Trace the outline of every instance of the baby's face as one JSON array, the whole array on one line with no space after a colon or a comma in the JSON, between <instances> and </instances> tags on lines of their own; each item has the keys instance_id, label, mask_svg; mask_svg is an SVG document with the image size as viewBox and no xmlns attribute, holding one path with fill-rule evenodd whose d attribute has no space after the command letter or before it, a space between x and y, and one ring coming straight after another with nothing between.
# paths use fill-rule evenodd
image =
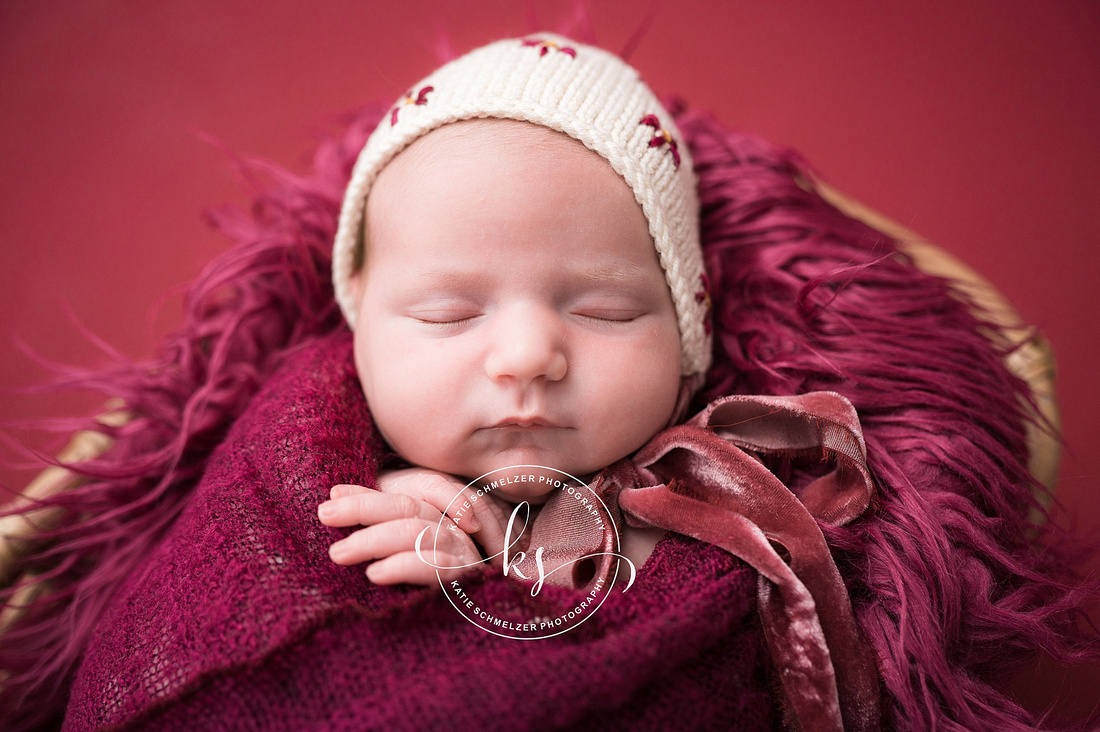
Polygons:
<instances>
[{"instance_id":1,"label":"baby's face","mask_svg":"<svg viewBox=\"0 0 1100 732\"><path fill-rule=\"evenodd\" d=\"M414 464L468 478L514 464L542 465L584 477L635 451L668 423L677 400L680 381L680 340L674 308L643 215L630 189L603 158L567 136L519 121L481 120L445 126L416 141L382 171L367 200L365 264L353 280L359 317L354 336L355 363L376 425L397 453ZM537 501L548 489L536 481L502 497Z\"/></svg>"}]
</instances>

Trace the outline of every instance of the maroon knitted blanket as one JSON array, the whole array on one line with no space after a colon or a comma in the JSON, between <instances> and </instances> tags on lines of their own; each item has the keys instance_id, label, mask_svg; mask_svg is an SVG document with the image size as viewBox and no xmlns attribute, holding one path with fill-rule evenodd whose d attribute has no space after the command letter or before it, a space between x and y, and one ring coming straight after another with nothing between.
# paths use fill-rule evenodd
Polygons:
<instances>
[{"instance_id":1,"label":"maroon knitted blanket","mask_svg":"<svg viewBox=\"0 0 1100 732\"><path fill-rule=\"evenodd\" d=\"M328 560L327 549L343 532L320 525L315 509L337 482L372 484L382 446L374 430L351 363L350 335L343 334L320 341L289 359L252 402L211 460L204 478L169 535L122 588L92 640L74 684L65 729L140 728L432 729L671 728L759 730L779 724L767 677L765 650L756 609L756 573L721 549L671 532L660 542L627 593L612 592L598 613L574 631L529 643L492 635L463 620L437 589L373 586L358 567L340 567ZM574 606L581 592L547 585L536 598L514 581L488 571L472 579L501 615L559 614Z\"/></svg>"},{"instance_id":2,"label":"maroon knitted blanket","mask_svg":"<svg viewBox=\"0 0 1100 732\"><path fill-rule=\"evenodd\" d=\"M370 483L381 451L350 364L348 335L317 341L343 326L332 298L329 254L340 200L353 160L386 107L364 111L343 137L321 145L310 177L278 173L246 217L223 211L215 218L237 245L212 263L190 293L185 326L151 360L71 380L124 401L136 416L124 428L95 427L116 441L104 457L75 468L92 481L47 502L65 512L64 525L42 533L43 548L14 568L57 584L0 642L0 727L38 730L68 709L67 728L153 728L578 727L774 727L780 715L773 700L791 691L791 674L771 685L765 659L781 651L790 595L761 592L757 574L711 541L705 525L664 538L626 596L613 594L587 623L555 638L528 642L497 638L467 623L433 591L371 586L359 569L332 565L326 548L343 533L320 526L314 510L334 483ZM1075 629L1079 610L1097 594L1068 572L1075 555L1060 544L1061 532L1037 528L1025 518L1036 502L1026 464L1026 384L1004 369L1004 351L984 336L990 329L942 280L922 274L897 254L894 243L837 211L804 185L809 173L797 154L725 128L706 114L673 108L699 174L702 236L714 301L715 360L694 409L727 395L839 392L857 409L876 486L872 517L842 526L807 502L848 590L860 635L868 640L882 685L884 723L896 729L1031 729L1039 722L999 689L1000 681L1044 649L1062 664L1096 658L1095 632ZM576 590L546 586L537 601L498 576L477 576L495 606L530 618L574 603ZM651 473L670 484L694 458L680 451L651 453L626 473ZM766 465L796 490L816 474L765 456ZM835 665L837 686L866 677L859 656ZM801 550L814 547L802 537L785 544L796 576ZM844 721L869 706L840 693ZM646 524L645 505L619 504ZM19 591L0 589L0 602Z\"/></svg>"},{"instance_id":3,"label":"maroon knitted blanket","mask_svg":"<svg viewBox=\"0 0 1100 732\"><path fill-rule=\"evenodd\" d=\"M186 324L150 361L72 380L124 400L136 415L125 428L97 427L117 442L105 456L75 469L93 482L50 499L69 516L18 569L57 582L58 595L45 597L0 643L0 726L38 730L68 710L67 728L253 728L321 729L593 726L763 728L779 724L776 700L791 690L791 674L770 685L768 671L792 605L783 593L762 593L759 576L698 529L664 537L627 594L610 596L591 620L571 632L533 643L497 638L463 621L436 591L373 587L359 569L333 566L326 549L344 533L318 524L315 509L335 482L371 483L381 450L352 370L349 335L315 341L343 325L332 300L329 253L340 199L355 156L385 107L358 118L344 137L321 146L315 176L280 174L246 217L221 214L218 223L238 244L210 265L190 294ZM1003 367L1004 352L983 335L988 329L942 281L914 270L887 239L830 207L803 184L809 174L797 154L727 129L704 113L674 109L700 178L704 251L714 299L715 362L694 408L725 395L841 392L857 409L878 491L872 518L840 526L805 502L827 540L883 684L883 719L896 729L1030 730L1038 722L999 689L999 682L1043 648L1062 664L1096 657L1096 633L1074 630L1078 612L1096 593L1071 576L1058 531L1043 531L1037 552L1027 512L1036 502L1026 464L1026 385ZM498 608L548 615L574 602L576 590L546 586L537 601L498 576L474 576ZM672 482L689 450L654 452L632 470ZM796 490L815 473L765 457L768 467ZM850 675L837 663L837 687L865 677L859 657L849 657ZM827 636L831 609L805 581ZM874 719L857 700L841 713ZM642 504L619 506L649 524ZM790 569L809 544L796 537Z\"/></svg>"}]
</instances>

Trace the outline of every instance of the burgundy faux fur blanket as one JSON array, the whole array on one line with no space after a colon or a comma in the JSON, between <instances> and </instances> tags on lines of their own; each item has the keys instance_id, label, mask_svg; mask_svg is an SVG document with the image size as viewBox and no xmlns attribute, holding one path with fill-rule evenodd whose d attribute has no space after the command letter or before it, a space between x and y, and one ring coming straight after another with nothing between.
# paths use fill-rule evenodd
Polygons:
<instances>
[{"instance_id":1,"label":"burgundy faux fur blanket","mask_svg":"<svg viewBox=\"0 0 1100 732\"><path fill-rule=\"evenodd\" d=\"M767 729L778 722L766 675L764 646L756 611L755 572L719 548L670 533L659 544L628 593L615 592L586 624L554 638L528 642L496 637L462 620L437 590L373 586L358 567L339 567L329 560L326 549L342 533L319 524L315 509L337 482L371 484L381 448L353 370L347 333L320 341L291 358L256 397L211 460L203 480L168 536L124 585L92 640L74 684L65 728L230 728L423 729L622 728ZM575 603L577 592L550 586L533 599L513 581L487 572L477 579L501 602L542 603L548 616Z\"/></svg>"}]
</instances>

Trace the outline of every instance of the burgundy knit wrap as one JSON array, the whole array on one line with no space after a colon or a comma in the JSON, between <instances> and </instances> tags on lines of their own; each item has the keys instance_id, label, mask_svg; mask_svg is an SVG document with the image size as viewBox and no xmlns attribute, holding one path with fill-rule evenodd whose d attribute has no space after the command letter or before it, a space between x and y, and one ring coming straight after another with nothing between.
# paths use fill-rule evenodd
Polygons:
<instances>
[{"instance_id":1,"label":"burgundy knit wrap","mask_svg":"<svg viewBox=\"0 0 1100 732\"><path fill-rule=\"evenodd\" d=\"M313 171L303 177L257 163L249 171L267 179L248 214L218 211L212 217L235 245L208 266L189 292L184 323L148 361L70 377L70 382L123 400L134 417L124 427L93 426L116 441L103 457L75 467L90 483L49 499L66 517L15 569L52 581L56 589L29 609L0 641L0 728L21 730L58 725L72 688L69 728L131 723L195 729L232 725L296 728L378 725L526 728L602 726L760 728L778 723L764 675L754 573L720 548L671 534L659 544L629 594L612 597L580 628L550 640L519 643L482 633L424 591L372 587L356 568L339 568L321 551L342 533L319 526L314 511L333 483L370 481L377 445L347 358L347 335L332 296L330 251L339 204L355 156L388 107L379 105L353 118L344 134L319 146ZM1056 528L1028 523L1035 483L1026 471L1025 384L1005 370L1004 351L985 337L989 327L944 281L917 271L888 238L837 211L806 186L807 166L796 153L727 128L707 114L671 107L699 176L702 238L713 303L714 361L694 409L733 394L793 395L833 390L857 408L876 487L874 511L846 525L817 521L848 590L860 633L871 643L883 686L884 723L899 730L1026 730L1045 724L1000 690L1000 680L1045 650L1061 664L1098 658L1097 635L1075 621L1098 592L1069 571L1077 557ZM816 475L766 455L764 463L797 492ZM498 579L484 578L502 604L527 602ZM538 602L567 604L571 591L546 586ZM0 603L19 590L0 588Z\"/></svg>"},{"instance_id":2,"label":"burgundy knit wrap","mask_svg":"<svg viewBox=\"0 0 1100 732\"><path fill-rule=\"evenodd\" d=\"M75 681L65 728L264 728L389 729L563 727L762 729L775 724L774 706L765 679L754 573L723 550L672 534L661 541L628 593L613 592L599 612L577 629L549 639L526 642L496 637L462 620L437 590L373 586L358 567L338 567L328 559L327 547L346 532L321 526L315 509L335 483L373 484L380 448L351 361L350 336L343 334L322 341L290 359L255 398L215 454L200 485L169 535L124 587L96 632ZM554 615L571 607L581 593L548 585L535 599L516 581L488 571L478 579L504 616Z\"/></svg>"}]
</instances>

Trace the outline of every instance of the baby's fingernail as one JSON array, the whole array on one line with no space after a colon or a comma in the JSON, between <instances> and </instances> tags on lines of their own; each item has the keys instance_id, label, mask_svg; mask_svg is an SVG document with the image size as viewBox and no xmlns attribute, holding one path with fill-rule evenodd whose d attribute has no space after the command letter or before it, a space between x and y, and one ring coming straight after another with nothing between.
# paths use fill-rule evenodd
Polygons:
<instances>
[{"instance_id":1,"label":"baby's fingernail","mask_svg":"<svg viewBox=\"0 0 1100 732\"><path fill-rule=\"evenodd\" d=\"M474 514L470 514L468 518L468 522L470 527L470 530L475 533L481 530L482 526L480 522Z\"/></svg>"},{"instance_id":2,"label":"baby's fingernail","mask_svg":"<svg viewBox=\"0 0 1100 732\"><path fill-rule=\"evenodd\" d=\"M348 549L347 545L341 542L337 542L330 546L329 553L331 559L338 560L347 554Z\"/></svg>"},{"instance_id":3,"label":"baby's fingernail","mask_svg":"<svg viewBox=\"0 0 1100 732\"><path fill-rule=\"evenodd\" d=\"M321 520L330 519L336 516L336 507L332 502L328 501L319 505L318 510L318 515Z\"/></svg>"},{"instance_id":4,"label":"baby's fingernail","mask_svg":"<svg viewBox=\"0 0 1100 732\"><path fill-rule=\"evenodd\" d=\"M347 490L347 485L336 485L331 488L330 493L330 497L334 498L342 496L346 494Z\"/></svg>"}]
</instances>

